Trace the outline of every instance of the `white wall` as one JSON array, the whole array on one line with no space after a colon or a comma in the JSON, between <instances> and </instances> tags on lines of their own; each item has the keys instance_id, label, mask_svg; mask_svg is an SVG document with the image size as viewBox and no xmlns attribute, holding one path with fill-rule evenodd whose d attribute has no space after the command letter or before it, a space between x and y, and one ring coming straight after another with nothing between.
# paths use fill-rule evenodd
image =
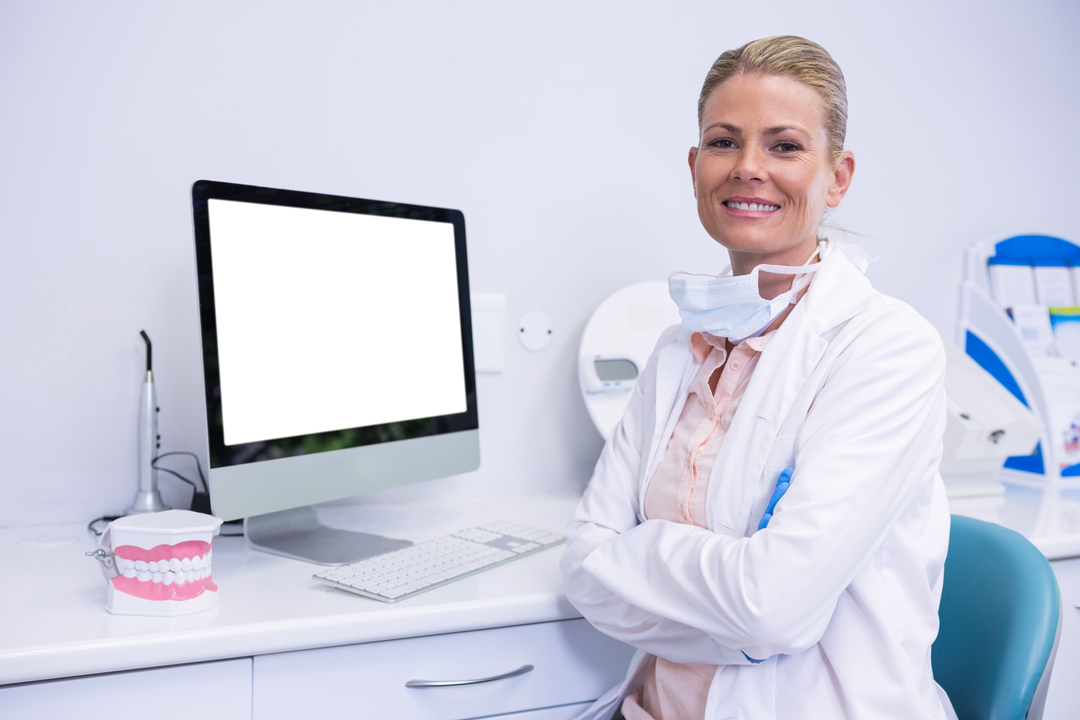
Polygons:
<instances>
[{"instance_id":1,"label":"white wall","mask_svg":"<svg viewBox=\"0 0 1080 720\"><path fill-rule=\"evenodd\" d=\"M694 103L705 72L720 51L766 35L795 32L830 49L847 74L851 107L848 145L859 161L853 189L836 219L880 259L869 272L878 287L911 303L951 338L963 247L1000 229L1048 231L1080 241L1080 82L1080 5L1070 0L978 3L898 2L871 11L868 3L786 0L768 3L508 2L42 2L7 0L0 4L0 514L0 525L88 519L125 508L136 486L136 423L144 327L154 341L164 449L204 449L200 343L190 224L189 185L204 178L459 208L466 214L473 291L506 292L511 323L531 309L545 310L555 321L556 339L544 353L527 353L507 334L507 371L478 377L483 466L476 474L429 483L411 492L576 491L583 487L601 446L577 393L574 357L583 323L599 301L618 287L679 269L720 270L725 256L698 226L685 158L696 137ZM182 497L178 484L163 478L167 499Z\"/></svg>"}]
</instances>

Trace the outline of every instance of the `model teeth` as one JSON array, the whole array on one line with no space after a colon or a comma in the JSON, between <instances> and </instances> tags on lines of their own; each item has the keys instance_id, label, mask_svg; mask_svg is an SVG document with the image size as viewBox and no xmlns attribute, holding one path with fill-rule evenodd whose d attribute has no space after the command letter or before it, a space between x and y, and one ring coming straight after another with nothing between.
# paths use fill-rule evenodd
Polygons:
<instances>
[{"instance_id":1,"label":"model teeth","mask_svg":"<svg viewBox=\"0 0 1080 720\"><path fill-rule=\"evenodd\" d=\"M135 578L140 582L164 583L166 586L175 583L180 585L211 576L211 560L209 551L206 555L189 558L164 560L147 562L117 558L117 568L124 577Z\"/></svg>"},{"instance_id":2,"label":"model teeth","mask_svg":"<svg viewBox=\"0 0 1080 720\"><path fill-rule=\"evenodd\" d=\"M723 203L730 208L735 209L752 211L757 212L773 212L779 209L779 206L754 203L742 203L730 201Z\"/></svg>"}]
</instances>

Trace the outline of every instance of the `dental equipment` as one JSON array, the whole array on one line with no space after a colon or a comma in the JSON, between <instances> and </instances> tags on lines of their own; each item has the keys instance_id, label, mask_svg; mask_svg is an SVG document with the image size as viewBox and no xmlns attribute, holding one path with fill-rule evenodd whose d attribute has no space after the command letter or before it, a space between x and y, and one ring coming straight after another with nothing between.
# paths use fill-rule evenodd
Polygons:
<instances>
[{"instance_id":1,"label":"dental equipment","mask_svg":"<svg viewBox=\"0 0 1080 720\"><path fill-rule=\"evenodd\" d=\"M218 587L213 581L211 571L213 537L218 534L222 520L202 513L174 509L156 513L145 513L124 517L110 523L100 538L98 549L85 554L98 560L108 585L105 609L112 614L159 616L185 615L209 609L218 605Z\"/></svg>"},{"instance_id":2,"label":"dental equipment","mask_svg":"<svg viewBox=\"0 0 1080 720\"><path fill-rule=\"evenodd\" d=\"M139 485L133 504L125 510L125 515L131 515L163 511L168 508L163 502L157 488L157 471L153 464L156 456L160 438L158 433L157 418L158 409L152 367L152 348L150 339L143 329L139 332L146 344L146 373L140 397L139 438Z\"/></svg>"}]
</instances>

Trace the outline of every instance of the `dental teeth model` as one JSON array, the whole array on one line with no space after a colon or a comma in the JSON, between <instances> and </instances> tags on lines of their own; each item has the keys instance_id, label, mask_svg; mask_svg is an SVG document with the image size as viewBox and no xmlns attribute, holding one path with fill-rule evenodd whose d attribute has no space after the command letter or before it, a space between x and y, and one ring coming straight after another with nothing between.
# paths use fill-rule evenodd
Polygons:
<instances>
[{"instance_id":1,"label":"dental teeth model","mask_svg":"<svg viewBox=\"0 0 1080 720\"><path fill-rule=\"evenodd\" d=\"M89 554L100 560L108 585L105 609L114 614L172 616L200 612L218 604L218 588L212 578L212 543L222 521L211 516L184 510L169 510L125 517L111 523L102 535L99 550Z\"/></svg>"},{"instance_id":2,"label":"dental teeth model","mask_svg":"<svg viewBox=\"0 0 1080 720\"><path fill-rule=\"evenodd\" d=\"M207 590L217 591L211 577L211 551L206 543L190 541L177 545L159 545L148 552L132 546L122 546L115 549L115 563L120 576L113 580L114 587L133 596L153 600L173 599L178 600L192 599ZM160 560L135 559L155 556ZM192 556L185 556L193 550Z\"/></svg>"}]
</instances>

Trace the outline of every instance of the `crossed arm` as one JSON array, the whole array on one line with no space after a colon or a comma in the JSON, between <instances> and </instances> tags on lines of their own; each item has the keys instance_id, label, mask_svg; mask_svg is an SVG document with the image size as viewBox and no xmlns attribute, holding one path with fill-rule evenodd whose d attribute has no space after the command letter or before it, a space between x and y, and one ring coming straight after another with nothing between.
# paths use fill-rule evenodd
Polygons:
<instances>
[{"instance_id":1,"label":"crossed arm","mask_svg":"<svg viewBox=\"0 0 1080 720\"><path fill-rule=\"evenodd\" d=\"M753 659L799 652L817 643L830 621L839 596L882 543L916 490L935 475L944 423L944 359L937 336L925 325L870 331L836 360L799 432L794 477L767 528L749 537L729 537L694 526L653 519L637 523L639 472L645 450L644 394L637 389L625 417L605 449L581 504L568 529L568 547L562 563L568 596L581 613L603 632L653 654L683 663L748 664Z\"/></svg>"}]
</instances>

